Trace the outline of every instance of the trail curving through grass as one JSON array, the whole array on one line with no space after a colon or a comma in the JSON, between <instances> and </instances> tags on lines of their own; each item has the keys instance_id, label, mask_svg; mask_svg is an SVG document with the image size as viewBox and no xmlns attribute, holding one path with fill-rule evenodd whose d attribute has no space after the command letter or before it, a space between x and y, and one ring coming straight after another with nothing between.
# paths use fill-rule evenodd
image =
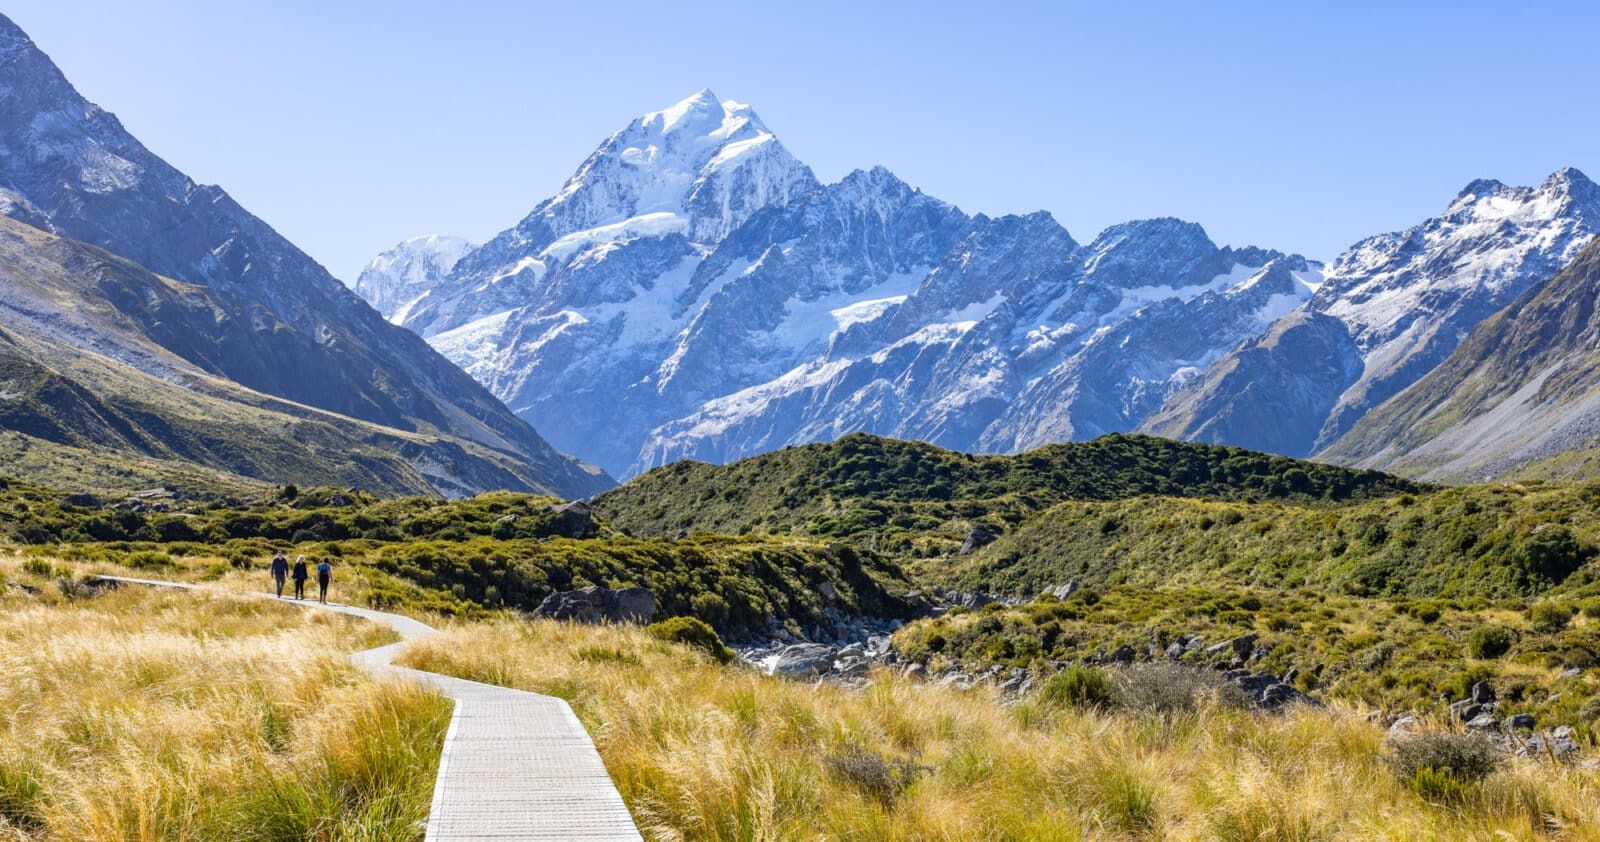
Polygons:
<instances>
[{"instance_id":1,"label":"trail curving through grass","mask_svg":"<svg viewBox=\"0 0 1600 842\"><path fill-rule=\"evenodd\" d=\"M455 701L455 710L443 746L425 839L429 842L572 840L643 840L641 835L585 728L565 700L397 666L394 662L412 642L439 637L443 633L411 617L352 606L293 600L278 600L304 607L358 617L390 628L402 638L396 643L352 654L350 660L376 677L420 683ZM204 592L229 593L193 584L115 576L98 576L99 581Z\"/></svg>"}]
</instances>

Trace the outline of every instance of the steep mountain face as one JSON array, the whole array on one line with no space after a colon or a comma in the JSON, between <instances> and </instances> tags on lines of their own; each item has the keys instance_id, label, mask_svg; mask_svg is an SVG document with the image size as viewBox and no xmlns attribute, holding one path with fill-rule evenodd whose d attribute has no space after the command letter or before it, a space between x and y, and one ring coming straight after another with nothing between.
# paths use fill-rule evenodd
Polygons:
<instances>
[{"instance_id":1,"label":"steep mountain face","mask_svg":"<svg viewBox=\"0 0 1600 842\"><path fill-rule=\"evenodd\" d=\"M1310 300L1284 324L1247 343L1220 360L1145 425L1147 431L1184 438L1258 446L1271 442L1280 453L1302 455L1326 450L1370 410L1424 376L1448 356L1477 324L1568 263L1600 229L1600 188L1575 169L1563 169L1536 187L1510 187L1488 179L1474 182L1459 195L1442 216L1402 232L1376 236L1356 244L1329 268L1325 282ZM1307 313L1324 315L1338 324L1305 318Z\"/></svg>"},{"instance_id":2,"label":"steep mountain face","mask_svg":"<svg viewBox=\"0 0 1600 842\"><path fill-rule=\"evenodd\" d=\"M145 336L207 374L225 378L251 390L408 433L457 438L463 444L490 448L525 462L535 486L569 495L590 494L610 484L603 474L555 451L499 401L411 333L391 325L312 260L217 188L196 184L141 145L108 113L83 99L45 55L10 20L0 20L0 210L42 230L106 249L158 275L205 289L213 326L197 333L176 329L156 311L143 312Z\"/></svg>"},{"instance_id":3,"label":"steep mountain face","mask_svg":"<svg viewBox=\"0 0 1600 842\"><path fill-rule=\"evenodd\" d=\"M628 254L623 262L655 264L675 258L695 258L760 209L805 194L817 184L809 169L795 160L746 104L719 100L705 89L667 109L642 116L604 142L554 196L538 205L525 219L459 261L449 282L416 306L403 323L428 337L534 302L550 307L627 299L634 289L625 282L595 289L591 269L630 244L645 241L657 245L650 255Z\"/></svg>"},{"instance_id":4,"label":"steep mountain face","mask_svg":"<svg viewBox=\"0 0 1600 842\"><path fill-rule=\"evenodd\" d=\"M1384 466L1444 479L1485 479L1571 451L1592 450L1600 436L1600 313L1596 306L1600 291L1600 242L1593 242L1563 270L1478 326L1445 362L1408 389L1364 417L1325 453L1329 459Z\"/></svg>"},{"instance_id":5,"label":"steep mountain face","mask_svg":"<svg viewBox=\"0 0 1600 842\"><path fill-rule=\"evenodd\" d=\"M238 331L226 315L237 305L216 289L167 279L105 251L0 216L0 425L5 453L35 457L8 461L5 471L53 485L70 477L74 488L148 485L174 481L189 487L240 488L269 483L331 484L393 494L468 494L491 488L544 489L546 480L520 457L452 437L405 432L312 408L245 388L211 370L217 356L271 360L279 331Z\"/></svg>"},{"instance_id":6,"label":"steep mountain face","mask_svg":"<svg viewBox=\"0 0 1600 842\"><path fill-rule=\"evenodd\" d=\"M553 443L624 475L684 457L726 461L784 445L829 439L854 431L920 438L953 448L1008 450L1132 427L1196 370L1310 295L1320 278L1317 265L1266 250L1219 248L1193 223L1157 219L1121 225L1082 247L1047 214L976 218L914 189L883 168L854 172L836 184L819 185L745 106L703 93L635 121L601 146L562 189L516 226L464 258L401 319L542 430Z\"/></svg>"},{"instance_id":7,"label":"steep mountain face","mask_svg":"<svg viewBox=\"0 0 1600 842\"><path fill-rule=\"evenodd\" d=\"M463 238L434 234L409 239L378 255L364 267L352 289L394 324L403 323L410 310L435 288L442 284L455 264L476 247Z\"/></svg>"}]
</instances>

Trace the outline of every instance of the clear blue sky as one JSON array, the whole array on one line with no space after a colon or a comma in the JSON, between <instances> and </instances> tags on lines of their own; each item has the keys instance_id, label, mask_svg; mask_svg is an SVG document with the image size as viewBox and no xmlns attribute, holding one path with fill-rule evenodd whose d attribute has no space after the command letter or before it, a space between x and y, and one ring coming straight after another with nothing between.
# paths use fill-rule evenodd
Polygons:
<instances>
[{"instance_id":1,"label":"clear blue sky","mask_svg":"<svg viewBox=\"0 0 1600 842\"><path fill-rule=\"evenodd\" d=\"M559 185L602 140L638 114L663 107L702 87L751 104L790 149L829 182L858 167L882 164L932 195L989 215L1047 209L1082 242L1110 223L1167 214L1199 221L1219 243L1262 245L1329 259L1361 236L1408 225L1437 212L1474 177L1530 184L1566 164L1600 178L1600 65L1592 54L1600 3L1417 3L887 3L548 3L326 2L223 3L177 0L150 5L117 0L11 0L4 9L51 55L86 96L118 114L147 145L199 181L217 183L344 278L352 279L371 254L407 236L438 231L482 239L513 224Z\"/></svg>"}]
</instances>

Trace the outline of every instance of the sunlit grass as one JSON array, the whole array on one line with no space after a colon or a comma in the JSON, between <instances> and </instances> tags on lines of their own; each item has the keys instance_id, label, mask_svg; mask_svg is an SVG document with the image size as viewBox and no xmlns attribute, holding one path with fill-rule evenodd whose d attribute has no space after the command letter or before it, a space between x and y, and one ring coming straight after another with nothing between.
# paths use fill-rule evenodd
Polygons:
<instances>
[{"instance_id":1,"label":"sunlit grass","mask_svg":"<svg viewBox=\"0 0 1600 842\"><path fill-rule=\"evenodd\" d=\"M0 592L0 818L0 839L125 840L419 840L429 804L439 747L450 712L450 702L415 687L374 682L344 661L344 654L393 640L391 631L347 618L235 597L129 588L68 600L41 578L9 566L8 579L41 589L35 596L13 587Z\"/></svg>"},{"instance_id":2,"label":"sunlit grass","mask_svg":"<svg viewBox=\"0 0 1600 842\"><path fill-rule=\"evenodd\" d=\"M1295 840L1350 839L1534 839L1560 828L1561 838L1600 839L1600 777L1595 772L1517 759L1451 804L1432 805L1388 770L1384 731L1353 710L1299 710L1275 717L1209 707L1173 718L1055 707L1034 700L1007 706L986 690L964 693L881 675L864 691L784 681L713 664L708 658L630 630L505 621L458 625L447 638L412 649L412 666L566 697L574 703L646 835L655 839L772 840L817 839L1054 840L1124 838ZM854 759L862 752L909 771L904 784L880 780L881 769Z\"/></svg>"}]
</instances>

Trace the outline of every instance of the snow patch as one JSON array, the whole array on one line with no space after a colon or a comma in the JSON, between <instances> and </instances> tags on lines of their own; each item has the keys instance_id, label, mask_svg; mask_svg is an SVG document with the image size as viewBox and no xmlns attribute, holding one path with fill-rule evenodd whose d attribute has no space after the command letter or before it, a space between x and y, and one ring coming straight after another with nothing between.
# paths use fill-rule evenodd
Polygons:
<instances>
[{"instance_id":1,"label":"snow patch","mask_svg":"<svg viewBox=\"0 0 1600 842\"><path fill-rule=\"evenodd\" d=\"M658 237L676 233L684 233L687 229L687 220L678 213L662 211L643 214L614 223L571 233L559 238L541 251L539 257L563 262L580 250L600 244L647 237ZM532 258L525 258L517 263L518 267L541 262Z\"/></svg>"}]
</instances>

